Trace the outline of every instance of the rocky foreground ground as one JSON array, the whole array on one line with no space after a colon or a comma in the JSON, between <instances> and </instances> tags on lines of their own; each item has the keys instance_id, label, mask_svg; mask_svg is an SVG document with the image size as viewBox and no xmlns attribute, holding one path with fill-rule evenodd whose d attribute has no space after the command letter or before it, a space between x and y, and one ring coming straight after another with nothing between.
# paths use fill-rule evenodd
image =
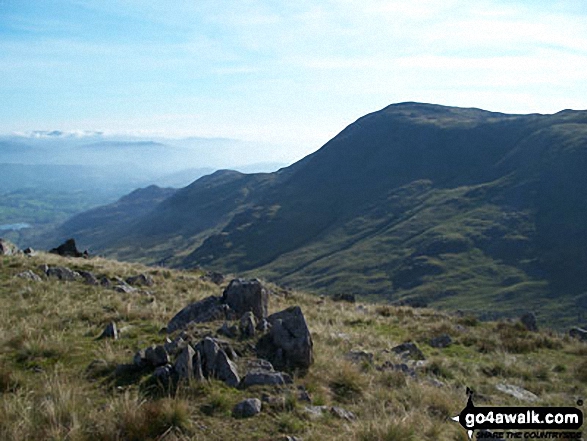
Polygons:
<instances>
[{"instance_id":1,"label":"rocky foreground ground","mask_svg":"<svg viewBox=\"0 0 587 441\"><path fill-rule=\"evenodd\" d=\"M477 405L550 405L573 406L587 395L587 345L582 329L565 335L538 328L530 316L518 321L482 322L468 315L449 315L428 309L353 303L349 296L318 297L285 289L254 279L250 280L201 271L177 271L128 264L85 256L72 257L12 249L0 258L0 439L94 439L167 440L202 439L321 440L325 439L366 440L467 440L466 432L449 418L460 412L467 401L466 388L472 388Z\"/></svg>"}]
</instances>

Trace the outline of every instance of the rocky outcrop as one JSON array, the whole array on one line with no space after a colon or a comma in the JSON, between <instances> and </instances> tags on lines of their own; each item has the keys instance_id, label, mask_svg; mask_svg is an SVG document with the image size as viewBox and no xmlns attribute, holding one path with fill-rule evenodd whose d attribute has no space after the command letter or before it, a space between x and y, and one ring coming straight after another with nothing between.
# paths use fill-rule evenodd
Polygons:
<instances>
[{"instance_id":1,"label":"rocky outcrop","mask_svg":"<svg viewBox=\"0 0 587 441\"><path fill-rule=\"evenodd\" d=\"M223 303L227 304L239 317L245 313L251 311L255 316L259 320L266 318L268 311L268 302L269 296L268 292L257 279L248 280L242 279L233 279L223 293L222 299Z\"/></svg>"},{"instance_id":2,"label":"rocky outcrop","mask_svg":"<svg viewBox=\"0 0 587 441\"><path fill-rule=\"evenodd\" d=\"M295 306L271 315L267 319L271 326L269 332L261 338L257 344L257 351L260 356L269 360L277 369L294 370L306 370L313 364L313 344L310 332L303 314L299 306Z\"/></svg>"},{"instance_id":3,"label":"rocky outcrop","mask_svg":"<svg viewBox=\"0 0 587 441\"><path fill-rule=\"evenodd\" d=\"M14 255L18 254L19 250L17 246L11 242L5 239L0 239L0 255L8 255L6 256Z\"/></svg>"},{"instance_id":4,"label":"rocky outcrop","mask_svg":"<svg viewBox=\"0 0 587 441\"><path fill-rule=\"evenodd\" d=\"M78 250L74 239L73 238L67 240L62 244L57 247L48 251L51 253L66 257L88 257L87 251L81 252Z\"/></svg>"}]
</instances>

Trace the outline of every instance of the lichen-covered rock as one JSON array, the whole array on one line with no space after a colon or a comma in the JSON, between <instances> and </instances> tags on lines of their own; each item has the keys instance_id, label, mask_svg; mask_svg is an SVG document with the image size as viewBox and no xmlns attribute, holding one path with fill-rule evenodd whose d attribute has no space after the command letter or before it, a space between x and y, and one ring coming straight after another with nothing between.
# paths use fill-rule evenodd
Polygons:
<instances>
[{"instance_id":1,"label":"lichen-covered rock","mask_svg":"<svg viewBox=\"0 0 587 441\"><path fill-rule=\"evenodd\" d=\"M257 279L248 280L242 279L233 279L223 293L222 300L226 304L239 316L249 311L253 313L258 320L267 317L269 296L268 292Z\"/></svg>"},{"instance_id":2,"label":"lichen-covered rock","mask_svg":"<svg viewBox=\"0 0 587 441\"><path fill-rule=\"evenodd\" d=\"M248 418L256 415L261 412L262 404L260 400L256 398L250 398L242 401L235 405L232 411L232 415L236 418Z\"/></svg>"},{"instance_id":3,"label":"lichen-covered rock","mask_svg":"<svg viewBox=\"0 0 587 441\"><path fill-rule=\"evenodd\" d=\"M299 306L295 306L271 315L266 320L272 325L269 333L263 336L257 344L257 350L260 357L268 359L278 370L296 370L294 369L306 370L313 364L313 344L310 332L303 314Z\"/></svg>"}]
</instances>

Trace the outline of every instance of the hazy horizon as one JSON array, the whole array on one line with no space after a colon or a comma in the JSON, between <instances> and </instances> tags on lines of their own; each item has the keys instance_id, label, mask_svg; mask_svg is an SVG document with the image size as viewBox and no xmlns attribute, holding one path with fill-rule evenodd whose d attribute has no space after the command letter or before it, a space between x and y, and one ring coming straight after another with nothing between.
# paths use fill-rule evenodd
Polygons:
<instances>
[{"instance_id":1,"label":"hazy horizon","mask_svg":"<svg viewBox=\"0 0 587 441\"><path fill-rule=\"evenodd\" d=\"M192 137L235 139L250 143L265 143L297 160L319 148L355 119L393 103L413 101L483 109L508 113L553 113L566 108L587 109L587 7L580 1L545 2L486 0L479 2L418 0L413 2L387 1L297 2L291 5L265 0L246 2L178 1L171 5L134 0L125 2L80 0L20 1L0 1L0 133L31 132L36 130L89 131L145 137L183 138Z\"/></svg>"}]
</instances>

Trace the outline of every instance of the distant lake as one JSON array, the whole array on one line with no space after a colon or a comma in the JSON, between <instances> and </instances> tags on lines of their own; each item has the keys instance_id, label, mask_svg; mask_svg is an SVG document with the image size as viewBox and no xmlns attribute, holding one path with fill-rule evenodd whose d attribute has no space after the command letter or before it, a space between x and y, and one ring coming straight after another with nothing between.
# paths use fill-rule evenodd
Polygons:
<instances>
[{"instance_id":1,"label":"distant lake","mask_svg":"<svg viewBox=\"0 0 587 441\"><path fill-rule=\"evenodd\" d=\"M12 224L8 224L0 225L0 231L20 230L23 229L27 228L31 228L31 225L27 223L16 223Z\"/></svg>"}]
</instances>

